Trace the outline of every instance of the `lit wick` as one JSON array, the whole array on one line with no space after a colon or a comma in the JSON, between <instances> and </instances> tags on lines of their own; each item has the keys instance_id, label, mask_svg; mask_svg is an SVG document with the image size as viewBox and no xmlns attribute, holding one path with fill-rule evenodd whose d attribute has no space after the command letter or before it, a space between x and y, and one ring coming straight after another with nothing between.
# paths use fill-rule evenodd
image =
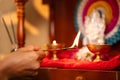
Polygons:
<instances>
[{"instance_id":1,"label":"lit wick","mask_svg":"<svg viewBox=\"0 0 120 80\"><path fill-rule=\"evenodd\" d=\"M57 45L57 44L56 40L53 40L53 45Z\"/></svg>"},{"instance_id":2,"label":"lit wick","mask_svg":"<svg viewBox=\"0 0 120 80\"><path fill-rule=\"evenodd\" d=\"M56 49L60 47L58 45L56 41L57 40L53 40L51 47L52 49Z\"/></svg>"}]
</instances>

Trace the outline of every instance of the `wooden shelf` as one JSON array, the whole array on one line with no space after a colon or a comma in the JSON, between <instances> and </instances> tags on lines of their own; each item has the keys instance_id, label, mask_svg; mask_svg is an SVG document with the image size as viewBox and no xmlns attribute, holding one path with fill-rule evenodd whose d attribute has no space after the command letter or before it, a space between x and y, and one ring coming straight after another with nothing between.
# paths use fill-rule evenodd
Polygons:
<instances>
[{"instance_id":1,"label":"wooden shelf","mask_svg":"<svg viewBox=\"0 0 120 80\"><path fill-rule=\"evenodd\" d=\"M120 80L120 71L110 71L96 70L87 70L73 69L64 69L50 68L43 68L39 69L39 73L38 76L34 77L33 79L23 78L24 79L19 78L13 79L15 80L19 80L17 79L24 80Z\"/></svg>"}]
</instances>

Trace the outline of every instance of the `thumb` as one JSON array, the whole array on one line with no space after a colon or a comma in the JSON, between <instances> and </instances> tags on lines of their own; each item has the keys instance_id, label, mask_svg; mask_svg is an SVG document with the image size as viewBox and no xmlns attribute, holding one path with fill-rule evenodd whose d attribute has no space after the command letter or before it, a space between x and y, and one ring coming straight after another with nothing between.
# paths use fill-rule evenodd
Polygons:
<instances>
[{"instance_id":1,"label":"thumb","mask_svg":"<svg viewBox=\"0 0 120 80\"><path fill-rule=\"evenodd\" d=\"M41 59L45 58L46 54L44 51L40 50L36 52L38 53L36 54L40 55L38 56L38 60L43 60Z\"/></svg>"},{"instance_id":2,"label":"thumb","mask_svg":"<svg viewBox=\"0 0 120 80\"><path fill-rule=\"evenodd\" d=\"M40 47L31 45L30 45L29 46L23 47L18 49L18 51L34 51L32 50L37 51L41 48Z\"/></svg>"}]
</instances>

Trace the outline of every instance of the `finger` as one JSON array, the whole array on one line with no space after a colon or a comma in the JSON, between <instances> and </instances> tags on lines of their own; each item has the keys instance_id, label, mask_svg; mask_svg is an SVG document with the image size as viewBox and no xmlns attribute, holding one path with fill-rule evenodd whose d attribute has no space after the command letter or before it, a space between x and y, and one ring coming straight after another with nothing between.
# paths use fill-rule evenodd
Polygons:
<instances>
[{"instance_id":1,"label":"finger","mask_svg":"<svg viewBox=\"0 0 120 80\"><path fill-rule=\"evenodd\" d=\"M36 72L32 73L32 75L30 74L24 75L24 79L27 80L29 80L30 78L30 80L35 78L35 76L36 76L40 73L38 71L34 71ZM21 80L21 79L20 78L20 80Z\"/></svg>"},{"instance_id":2,"label":"finger","mask_svg":"<svg viewBox=\"0 0 120 80\"><path fill-rule=\"evenodd\" d=\"M38 46L34 46L34 51L36 51L40 50L40 47Z\"/></svg>"},{"instance_id":3,"label":"finger","mask_svg":"<svg viewBox=\"0 0 120 80\"><path fill-rule=\"evenodd\" d=\"M20 51L34 51L32 50L36 51L40 49L38 46L28 45L30 46L23 47L17 50Z\"/></svg>"},{"instance_id":4,"label":"finger","mask_svg":"<svg viewBox=\"0 0 120 80\"><path fill-rule=\"evenodd\" d=\"M36 62L33 62L32 66L31 64L31 68L32 70L36 70L40 69L40 62L38 61L34 61Z\"/></svg>"},{"instance_id":5,"label":"finger","mask_svg":"<svg viewBox=\"0 0 120 80\"><path fill-rule=\"evenodd\" d=\"M38 75L38 70L27 70L22 72L21 72L17 75L13 75L15 76L19 76L32 77Z\"/></svg>"},{"instance_id":6,"label":"finger","mask_svg":"<svg viewBox=\"0 0 120 80\"><path fill-rule=\"evenodd\" d=\"M34 50L34 46L32 45L28 45L30 46L23 47L18 49L18 51L29 51Z\"/></svg>"},{"instance_id":7,"label":"finger","mask_svg":"<svg viewBox=\"0 0 120 80\"><path fill-rule=\"evenodd\" d=\"M42 60L46 55L46 53L44 51L40 50L38 51L37 52L38 56L38 60Z\"/></svg>"}]
</instances>

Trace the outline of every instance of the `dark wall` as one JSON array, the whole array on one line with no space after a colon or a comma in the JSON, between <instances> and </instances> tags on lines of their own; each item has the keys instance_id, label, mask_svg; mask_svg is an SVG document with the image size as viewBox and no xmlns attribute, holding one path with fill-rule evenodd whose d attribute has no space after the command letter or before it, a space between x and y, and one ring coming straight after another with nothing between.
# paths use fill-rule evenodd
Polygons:
<instances>
[{"instance_id":1,"label":"dark wall","mask_svg":"<svg viewBox=\"0 0 120 80\"><path fill-rule=\"evenodd\" d=\"M51 21L55 22L54 23L55 28L54 35L52 37L52 41L54 38L57 42L61 43L65 43L67 47L68 46L71 46L73 42L77 32L76 31L74 25L74 14L75 8L77 1L78 0L68 0L70 1L66 0L53 0L53 3L51 7L51 15L55 17L51 17Z\"/></svg>"}]
</instances>

